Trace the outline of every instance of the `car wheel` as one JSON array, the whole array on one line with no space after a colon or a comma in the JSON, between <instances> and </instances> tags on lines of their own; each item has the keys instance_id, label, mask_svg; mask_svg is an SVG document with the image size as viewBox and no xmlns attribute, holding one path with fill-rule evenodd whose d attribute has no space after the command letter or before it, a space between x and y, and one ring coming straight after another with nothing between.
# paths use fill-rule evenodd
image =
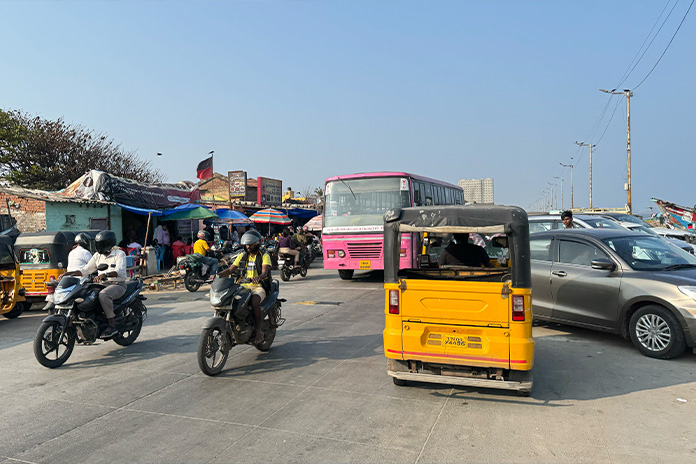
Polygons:
<instances>
[{"instance_id":1,"label":"car wheel","mask_svg":"<svg viewBox=\"0 0 696 464\"><path fill-rule=\"evenodd\" d=\"M686 350L686 343L682 328L678 320L670 311L663 307L655 305L648 305L635 312L630 319L629 326L630 336L633 343L642 354L653 358L668 359L681 355Z\"/></svg>"}]
</instances>

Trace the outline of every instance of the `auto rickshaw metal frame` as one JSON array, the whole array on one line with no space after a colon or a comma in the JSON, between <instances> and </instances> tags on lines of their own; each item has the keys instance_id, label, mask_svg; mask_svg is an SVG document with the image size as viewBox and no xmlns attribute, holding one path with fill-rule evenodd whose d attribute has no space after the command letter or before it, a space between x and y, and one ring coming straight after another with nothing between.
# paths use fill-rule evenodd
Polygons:
<instances>
[{"instance_id":1,"label":"auto rickshaw metal frame","mask_svg":"<svg viewBox=\"0 0 696 464\"><path fill-rule=\"evenodd\" d=\"M14 318L19 316L27 306L24 289L21 286L20 272L20 267L15 255L12 245L13 239L4 235L0 235L0 314L8 318Z\"/></svg>"}]
</instances>

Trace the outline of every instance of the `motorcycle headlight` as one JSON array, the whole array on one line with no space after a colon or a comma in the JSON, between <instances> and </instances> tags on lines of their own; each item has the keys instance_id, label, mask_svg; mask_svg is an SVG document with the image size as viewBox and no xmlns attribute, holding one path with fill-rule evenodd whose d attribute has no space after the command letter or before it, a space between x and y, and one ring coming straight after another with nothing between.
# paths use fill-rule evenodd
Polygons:
<instances>
[{"instance_id":1,"label":"motorcycle headlight","mask_svg":"<svg viewBox=\"0 0 696 464\"><path fill-rule=\"evenodd\" d=\"M75 285L71 285L73 286L65 287L60 287L56 288L54 295L54 303L56 304L60 304L64 302L67 298L68 296L75 287Z\"/></svg>"},{"instance_id":2,"label":"motorcycle headlight","mask_svg":"<svg viewBox=\"0 0 696 464\"><path fill-rule=\"evenodd\" d=\"M683 294L696 301L696 286L678 286L678 288Z\"/></svg>"}]
</instances>

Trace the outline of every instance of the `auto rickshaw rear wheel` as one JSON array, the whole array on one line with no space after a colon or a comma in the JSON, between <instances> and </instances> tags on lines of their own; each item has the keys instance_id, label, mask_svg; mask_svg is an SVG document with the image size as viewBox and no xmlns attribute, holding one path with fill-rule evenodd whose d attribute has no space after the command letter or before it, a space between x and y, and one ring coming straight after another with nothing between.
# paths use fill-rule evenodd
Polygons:
<instances>
[{"instance_id":1,"label":"auto rickshaw rear wheel","mask_svg":"<svg viewBox=\"0 0 696 464\"><path fill-rule=\"evenodd\" d=\"M30 308L31 304L27 302L17 302L13 308L13 309L3 315L5 318L12 319L19 317L24 311Z\"/></svg>"}]
</instances>

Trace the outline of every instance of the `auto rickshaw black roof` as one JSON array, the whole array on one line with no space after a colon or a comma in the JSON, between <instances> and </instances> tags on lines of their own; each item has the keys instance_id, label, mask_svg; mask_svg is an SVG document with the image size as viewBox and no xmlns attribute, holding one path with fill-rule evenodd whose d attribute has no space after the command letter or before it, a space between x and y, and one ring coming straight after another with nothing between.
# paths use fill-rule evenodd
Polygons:
<instances>
[{"instance_id":1,"label":"auto rickshaw black roof","mask_svg":"<svg viewBox=\"0 0 696 464\"><path fill-rule=\"evenodd\" d=\"M531 287L531 275L529 241L529 228L527 214L523 209L515 206L490 205L442 206L412 207L389 210L384 216L384 264L385 282L398 282L398 277L400 254L400 232L462 233L477 233L484 234L505 233L508 237L512 271L512 287Z\"/></svg>"},{"instance_id":2,"label":"auto rickshaw black roof","mask_svg":"<svg viewBox=\"0 0 696 464\"><path fill-rule=\"evenodd\" d=\"M67 264L68 255L70 251L70 247L65 236L62 232L50 231L48 232L23 233L15 240L14 249L22 266L29 269L52 267L57 267L57 263ZM37 264L31 263L22 263L21 250L33 249L31 248L44 249L49 250L50 263L41 263Z\"/></svg>"}]
</instances>

